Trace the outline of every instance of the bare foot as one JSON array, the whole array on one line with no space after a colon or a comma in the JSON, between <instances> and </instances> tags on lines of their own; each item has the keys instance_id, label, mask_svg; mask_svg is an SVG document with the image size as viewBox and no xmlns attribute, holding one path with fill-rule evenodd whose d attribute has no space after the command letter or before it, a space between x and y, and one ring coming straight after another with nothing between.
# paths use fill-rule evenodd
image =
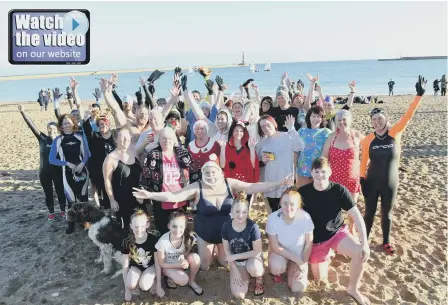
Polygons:
<instances>
[{"instance_id":1,"label":"bare foot","mask_svg":"<svg viewBox=\"0 0 448 305\"><path fill-rule=\"evenodd\" d=\"M363 295L362 295L358 289L353 289L353 290L349 288L348 290L347 288L347 292L358 304L363 305L369 305L371 304L369 300Z\"/></svg>"}]
</instances>

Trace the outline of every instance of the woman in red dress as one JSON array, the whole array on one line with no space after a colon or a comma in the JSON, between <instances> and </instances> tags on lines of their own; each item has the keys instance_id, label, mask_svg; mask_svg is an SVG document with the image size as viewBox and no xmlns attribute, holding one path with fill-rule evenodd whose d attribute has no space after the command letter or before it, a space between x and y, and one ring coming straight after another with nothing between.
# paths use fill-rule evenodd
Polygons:
<instances>
[{"instance_id":1,"label":"woman in red dress","mask_svg":"<svg viewBox=\"0 0 448 305\"><path fill-rule=\"evenodd\" d=\"M250 183L257 183L259 180L259 160L256 154L255 147L257 143L256 139L250 137L246 127L248 123L235 119L230 127L228 141L222 137L218 142L221 146L220 161L220 165L223 170L225 178L231 178ZM247 199L250 203L251 195L248 195Z\"/></svg>"}]
</instances>

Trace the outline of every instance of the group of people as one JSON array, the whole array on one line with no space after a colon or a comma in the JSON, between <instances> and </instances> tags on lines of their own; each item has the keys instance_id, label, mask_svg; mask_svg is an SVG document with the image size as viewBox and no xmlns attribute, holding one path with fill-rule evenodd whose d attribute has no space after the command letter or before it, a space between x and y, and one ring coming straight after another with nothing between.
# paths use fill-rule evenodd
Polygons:
<instances>
[{"instance_id":1,"label":"group of people","mask_svg":"<svg viewBox=\"0 0 448 305\"><path fill-rule=\"evenodd\" d=\"M332 249L351 258L350 283L347 292L361 304L369 304L368 299L360 293L359 288L364 266L369 256L368 240L380 195L382 215L383 247L387 254L394 255L396 251L390 240L392 210L397 193L401 134L416 110L425 91L426 80L420 76L416 86L417 94L404 116L395 124L391 124L384 109L374 108L369 117L374 130L366 136L353 128L351 108L356 90L356 82L349 82L349 99L342 109L336 110L333 98L324 95L318 77L307 74L310 89L304 96L304 84L299 80L297 88L285 72L274 97L260 97L258 86L250 79L240 86L241 96L233 99L224 96L227 88L221 76L211 80L211 71L204 67L198 70L204 78L207 94L204 100L198 90L188 90L188 78L176 67L169 99L155 99L155 82L165 73L155 70L147 80L139 79L145 98L139 89L135 98L129 95L122 97L116 92L117 74L102 79L94 94L98 101L84 112L78 93L79 82L72 78L70 84L74 107L70 114L61 115L59 107L60 89L53 90L53 100L57 122L47 123L47 134L38 130L21 105L18 109L39 141L40 149L40 177L51 221L55 218L52 185L56 188L62 217L74 202L87 202L89 179L96 204L113 211L130 238L122 245L125 258L123 274L126 289L125 300L130 301L134 289L150 290L163 297L162 278L169 289L188 285L198 296L205 292L194 280L199 270L207 270L216 258L219 264L230 268L231 291L236 298L245 298L251 277L255 280L255 295L264 294L263 278L264 270L260 228L249 217L251 202L261 193L270 214L265 226L269 239L268 269L276 282L282 282L286 272L288 285L293 292L303 291L307 285L308 261L314 278L322 279L327 276ZM365 216L361 216L356 204L360 190L364 196L366 205ZM149 232L148 210L152 210L155 229L163 235L159 238ZM187 208L194 213L194 234L187 229L191 218ZM349 223L345 226L342 210L347 212ZM107 105L107 111L102 110L101 96ZM70 223L66 233L71 233L74 228ZM112 116L115 121L115 130L111 126Z\"/></svg>"},{"instance_id":2,"label":"group of people","mask_svg":"<svg viewBox=\"0 0 448 305\"><path fill-rule=\"evenodd\" d=\"M433 82L433 84L434 96L438 96L440 90L441 92L441 96L446 96L447 81L446 76L447 75L443 74L440 80L437 77ZM389 96L394 95L394 87L395 83L392 79L388 82L389 92Z\"/></svg>"}]
</instances>

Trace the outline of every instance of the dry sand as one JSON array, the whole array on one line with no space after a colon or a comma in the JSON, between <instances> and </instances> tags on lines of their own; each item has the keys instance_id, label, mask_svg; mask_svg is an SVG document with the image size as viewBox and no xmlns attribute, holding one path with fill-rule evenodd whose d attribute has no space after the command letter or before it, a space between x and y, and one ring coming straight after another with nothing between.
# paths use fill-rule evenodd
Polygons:
<instances>
[{"instance_id":1,"label":"dry sand","mask_svg":"<svg viewBox=\"0 0 448 305\"><path fill-rule=\"evenodd\" d=\"M59 219L51 223L46 220L46 210L37 172L39 159L37 141L25 124L14 105L0 104L0 115L2 126L2 152L0 162L0 304L122 304L124 292L122 277L113 279L100 273L102 267L93 262L99 255L97 247L89 240L85 231L78 230L68 237L64 232L66 222ZM375 304L447 304L447 270L446 249L447 245L446 198L447 100L441 97L426 96L412 121L404 133L400 176L401 180L398 197L394 210L392 240L397 247L398 255L389 257L381 249L380 211L378 211L370 239L371 255L362 283L361 291ZM338 254L331 264L329 283L325 285L312 281L308 289L300 298L296 298L284 285L274 284L270 275L265 275L266 289L264 297L253 297L251 291L243 304L356 304L345 292L349 279L349 259ZM189 288L166 289L167 296L160 303L144 292L139 296L136 303L162 304L241 304L231 299L229 287L229 274L226 269L213 266L210 271L199 273L197 282L204 287L205 295L197 298ZM394 98L384 97L385 105L393 123L403 114L411 100L412 96L399 96ZM353 109L356 128L365 132L370 131L368 112L376 105L355 105ZM28 113L40 128L44 129L47 121L54 119L52 110L42 114L35 103L26 105ZM264 231L267 216L262 205L255 205L250 215L263 229L263 247L267 250L267 240ZM358 204L363 214L364 203L361 195Z\"/></svg>"}]
</instances>

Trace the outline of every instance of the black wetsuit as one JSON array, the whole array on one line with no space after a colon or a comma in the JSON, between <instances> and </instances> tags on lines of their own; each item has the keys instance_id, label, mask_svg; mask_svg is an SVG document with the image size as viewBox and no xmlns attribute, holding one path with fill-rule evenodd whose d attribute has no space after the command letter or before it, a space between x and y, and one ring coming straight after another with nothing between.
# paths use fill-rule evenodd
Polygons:
<instances>
[{"instance_id":1,"label":"black wetsuit","mask_svg":"<svg viewBox=\"0 0 448 305\"><path fill-rule=\"evenodd\" d=\"M110 202L106 192L102 167L105 159L107 155L113 151L116 147L116 143L114 137L116 131L111 129L111 136L107 139L103 138L100 132L93 132L89 121L87 120L84 124L84 130L87 138L89 142L89 146L91 154L88 164L89 171L92 184L96 186L98 194L100 198L100 205L106 209L110 209Z\"/></svg>"},{"instance_id":2,"label":"black wetsuit","mask_svg":"<svg viewBox=\"0 0 448 305\"><path fill-rule=\"evenodd\" d=\"M138 162L137 157L132 165L128 165L119 160L116 168L112 174L112 181L111 181L114 198L117 202L119 206L119 210L116 214L117 218L122 220L123 224L123 230L129 231L130 217L134 212L134 209L139 205L136 199L133 195L133 188L139 185L141 171L141 167Z\"/></svg>"},{"instance_id":3,"label":"black wetsuit","mask_svg":"<svg viewBox=\"0 0 448 305\"><path fill-rule=\"evenodd\" d=\"M393 93L393 88L395 84L395 82L391 80L388 84L389 88L389 96L391 95L395 95Z\"/></svg>"},{"instance_id":4,"label":"black wetsuit","mask_svg":"<svg viewBox=\"0 0 448 305\"><path fill-rule=\"evenodd\" d=\"M38 140L39 142L40 160L39 173L39 177L45 196L46 206L48 207L49 213L54 213L53 183L57 195L59 204L61 211L65 211L66 201L62 179L62 171L61 167L52 165L49 162L49 155L53 140L53 139L37 129L35 125L25 112L22 111L21 113L26 123Z\"/></svg>"},{"instance_id":5,"label":"black wetsuit","mask_svg":"<svg viewBox=\"0 0 448 305\"><path fill-rule=\"evenodd\" d=\"M384 134L380 136L375 133L368 134L363 140L361 144L363 148L360 170L362 192L364 196L366 208L364 218L367 231L367 236L369 236L373 223L378 203L378 199L381 198L381 225L383 233L383 244L388 244L392 221L392 209L397 196L399 180L398 166L401 148L400 143L402 133L418 107L421 97L417 96L414 100L405 114L401 117L399 121L395 124Z\"/></svg>"},{"instance_id":6,"label":"black wetsuit","mask_svg":"<svg viewBox=\"0 0 448 305\"><path fill-rule=\"evenodd\" d=\"M90 154L88 146L82 135L73 133L71 134L62 134L53 141L50 153L49 162L54 165L63 167L62 173L63 175L64 189L69 207L70 208L72 203L76 201L84 202L88 202L88 185L89 173L85 165L81 172L75 175L71 169L67 166L67 162L77 165L82 162L86 165Z\"/></svg>"}]
</instances>

